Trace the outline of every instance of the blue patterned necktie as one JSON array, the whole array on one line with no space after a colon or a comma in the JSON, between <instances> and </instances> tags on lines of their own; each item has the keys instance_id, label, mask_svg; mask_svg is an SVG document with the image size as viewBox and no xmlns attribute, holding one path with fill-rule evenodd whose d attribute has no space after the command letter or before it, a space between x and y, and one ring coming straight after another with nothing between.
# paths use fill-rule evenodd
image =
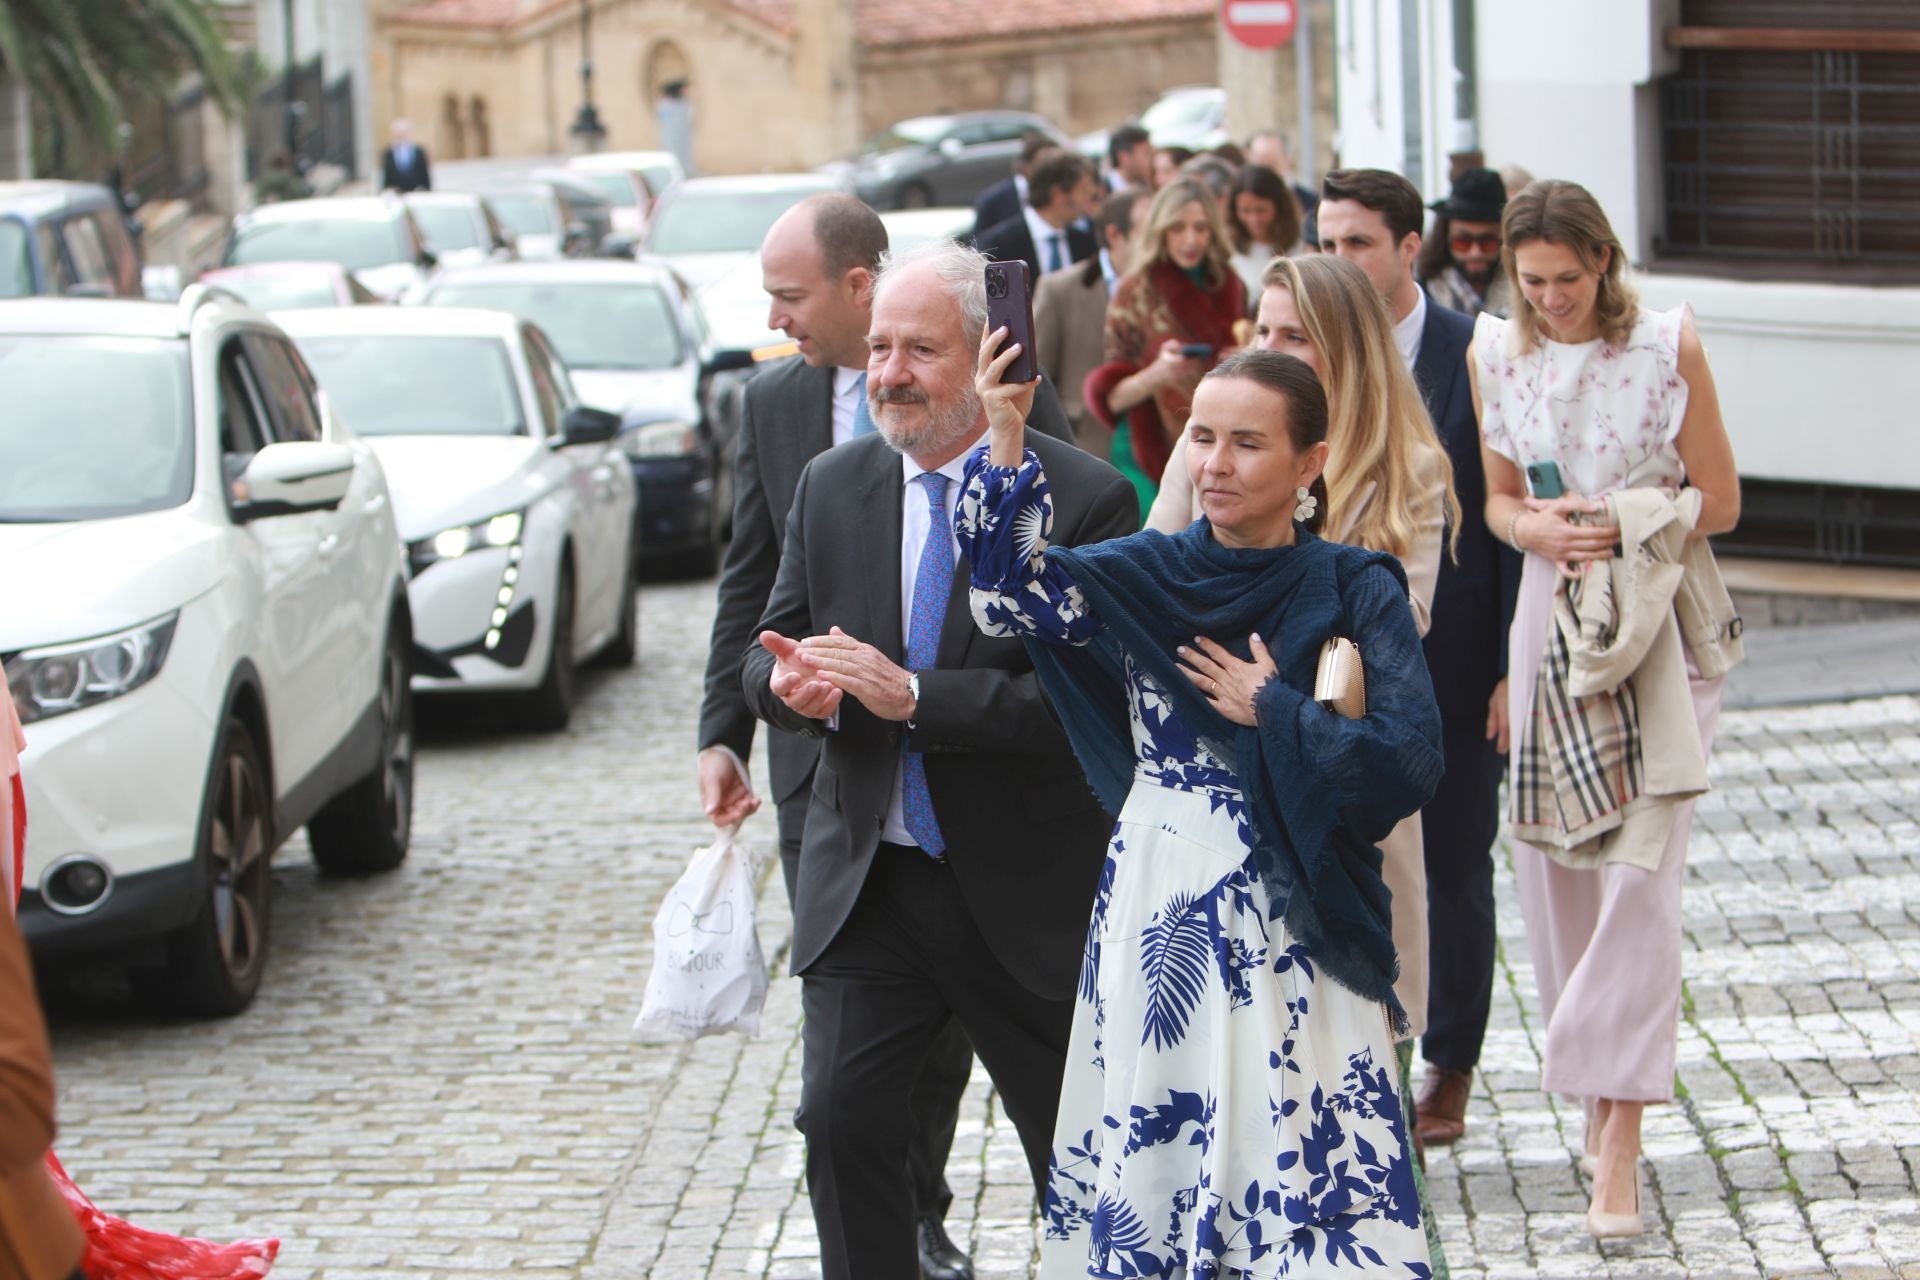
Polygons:
<instances>
[{"instance_id":1,"label":"blue patterned necktie","mask_svg":"<svg viewBox=\"0 0 1920 1280\"><path fill-rule=\"evenodd\" d=\"M946 477L934 471L915 478L926 492L930 509L930 525L915 577L905 664L910 671L922 671L934 667L955 569L951 516L946 500ZM934 811L922 754L913 750L904 753L902 775L902 806L905 828L927 855L938 858L944 854L945 844Z\"/></svg>"},{"instance_id":2,"label":"blue patterned necktie","mask_svg":"<svg viewBox=\"0 0 1920 1280\"><path fill-rule=\"evenodd\" d=\"M862 372L854 385L854 391L856 398L852 434L853 438L875 433L877 428L872 418L866 392L867 384L867 374Z\"/></svg>"}]
</instances>

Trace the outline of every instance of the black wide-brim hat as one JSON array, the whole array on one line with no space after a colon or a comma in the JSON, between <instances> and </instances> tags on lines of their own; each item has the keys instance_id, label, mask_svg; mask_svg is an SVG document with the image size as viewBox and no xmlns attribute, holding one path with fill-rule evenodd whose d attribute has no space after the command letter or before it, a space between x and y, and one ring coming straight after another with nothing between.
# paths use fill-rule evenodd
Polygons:
<instances>
[{"instance_id":1,"label":"black wide-brim hat","mask_svg":"<svg viewBox=\"0 0 1920 1280\"><path fill-rule=\"evenodd\" d=\"M1504 184L1497 171L1485 168L1475 168L1463 172L1455 182L1447 199L1433 203L1430 207L1451 220L1499 223L1508 196Z\"/></svg>"}]
</instances>

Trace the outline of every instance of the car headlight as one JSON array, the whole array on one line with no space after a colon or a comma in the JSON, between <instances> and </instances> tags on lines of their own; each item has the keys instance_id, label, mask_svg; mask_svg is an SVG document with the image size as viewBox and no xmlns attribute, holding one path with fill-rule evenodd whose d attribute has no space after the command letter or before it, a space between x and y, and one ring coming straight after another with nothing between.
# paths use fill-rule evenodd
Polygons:
<instances>
[{"instance_id":1,"label":"car headlight","mask_svg":"<svg viewBox=\"0 0 1920 1280\"><path fill-rule=\"evenodd\" d=\"M111 635L60 645L23 650L6 663L6 676L21 721L30 723L121 696L143 685L158 673L167 653L178 621L178 611L164 617Z\"/></svg>"},{"instance_id":2,"label":"car headlight","mask_svg":"<svg viewBox=\"0 0 1920 1280\"><path fill-rule=\"evenodd\" d=\"M511 511L476 522L450 527L430 537L414 541L408 545L409 558L414 574L439 561L456 559L470 552L488 548L513 546L520 541L524 525L524 511Z\"/></svg>"},{"instance_id":3,"label":"car headlight","mask_svg":"<svg viewBox=\"0 0 1920 1280\"><path fill-rule=\"evenodd\" d=\"M695 427L683 421L671 420L643 424L622 434L619 438L620 447L633 459L680 457L693 453L698 448L699 438Z\"/></svg>"}]
</instances>

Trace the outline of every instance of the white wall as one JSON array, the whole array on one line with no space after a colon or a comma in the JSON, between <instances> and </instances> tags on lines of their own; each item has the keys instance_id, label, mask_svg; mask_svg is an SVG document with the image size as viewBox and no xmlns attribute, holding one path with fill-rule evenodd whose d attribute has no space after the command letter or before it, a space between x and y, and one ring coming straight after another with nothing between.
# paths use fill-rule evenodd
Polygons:
<instances>
[{"instance_id":1,"label":"white wall","mask_svg":"<svg viewBox=\"0 0 1920 1280\"><path fill-rule=\"evenodd\" d=\"M1643 275L1636 281L1646 305L1664 309L1684 301L1692 305L1742 475L1777 479L1920 488L1920 435L1912 423L1920 400L1920 288L1869 288L1819 284L1764 283L1668 274Z\"/></svg>"}]
</instances>

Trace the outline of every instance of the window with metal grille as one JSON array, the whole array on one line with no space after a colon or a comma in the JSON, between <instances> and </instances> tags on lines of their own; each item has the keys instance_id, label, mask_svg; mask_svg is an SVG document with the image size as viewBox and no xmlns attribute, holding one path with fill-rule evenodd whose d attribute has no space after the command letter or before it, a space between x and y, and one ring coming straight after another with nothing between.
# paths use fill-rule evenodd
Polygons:
<instances>
[{"instance_id":1,"label":"window with metal grille","mask_svg":"<svg viewBox=\"0 0 1920 1280\"><path fill-rule=\"evenodd\" d=\"M1667 44L1681 52L1681 69L1661 82L1665 214L1661 253L1729 259L1794 260L1807 265L1920 266L1920 10L1907 0L1833 0L1817 6L1781 0L1683 0L1680 25L1667 30ZM1825 24L1817 28L1789 24L1811 20Z\"/></svg>"}]
</instances>

